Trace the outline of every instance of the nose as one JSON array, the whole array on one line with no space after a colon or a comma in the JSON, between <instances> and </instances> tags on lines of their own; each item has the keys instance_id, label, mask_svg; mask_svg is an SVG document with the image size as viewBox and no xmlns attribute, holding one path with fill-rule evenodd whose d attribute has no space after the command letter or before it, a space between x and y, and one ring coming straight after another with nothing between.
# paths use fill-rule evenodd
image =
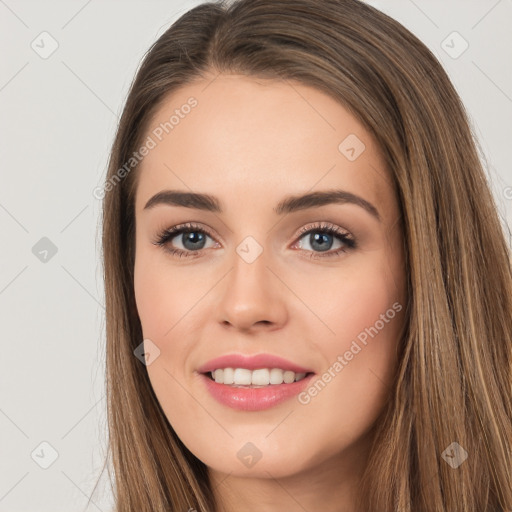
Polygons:
<instances>
[{"instance_id":1,"label":"nose","mask_svg":"<svg viewBox=\"0 0 512 512\"><path fill-rule=\"evenodd\" d=\"M269 265L264 250L257 259L249 263L235 253L233 260L233 267L229 272L221 289L218 305L218 317L225 328L230 327L234 329L247 332L261 329L268 330L281 329L288 319L288 313L285 302L286 292L286 287Z\"/></svg>"}]
</instances>

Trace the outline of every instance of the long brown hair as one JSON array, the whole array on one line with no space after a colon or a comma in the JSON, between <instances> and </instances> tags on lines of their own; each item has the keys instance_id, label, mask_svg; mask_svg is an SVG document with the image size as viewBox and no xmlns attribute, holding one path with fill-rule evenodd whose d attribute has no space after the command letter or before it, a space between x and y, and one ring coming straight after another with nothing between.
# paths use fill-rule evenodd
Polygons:
<instances>
[{"instance_id":1,"label":"long brown hair","mask_svg":"<svg viewBox=\"0 0 512 512\"><path fill-rule=\"evenodd\" d=\"M332 96L361 121L379 144L395 184L401 209L407 265L408 302L406 328L400 344L400 363L387 405L377 423L369 463L361 483L359 510L376 512L493 512L512 509L512 279L510 252L479 155L479 147L459 97L442 67L425 45L394 19L358 0L243 0L201 4L180 17L149 49L131 86L110 156L103 208L103 246L106 305L106 359L109 448L115 478L114 493L117 512L185 511L214 512L216 506L206 466L181 443L159 405L144 366L133 354L143 338L134 298L134 199L138 166L125 167L147 134L149 120L169 93L197 79L228 73L292 81L312 86ZM467 459L456 468L446 462L446 450L460 449L467 451Z\"/></svg>"}]
</instances>

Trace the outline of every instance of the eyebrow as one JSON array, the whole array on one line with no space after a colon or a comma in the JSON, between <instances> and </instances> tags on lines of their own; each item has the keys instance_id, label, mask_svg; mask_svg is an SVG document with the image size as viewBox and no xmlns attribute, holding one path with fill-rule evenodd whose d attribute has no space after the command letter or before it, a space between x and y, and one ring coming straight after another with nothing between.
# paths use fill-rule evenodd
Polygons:
<instances>
[{"instance_id":1,"label":"eyebrow","mask_svg":"<svg viewBox=\"0 0 512 512\"><path fill-rule=\"evenodd\" d=\"M300 210L332 204L354 204L364 209L380 222L381 217L376 207L371 203L359 196L343 190L327 190L286 197L278 203L274 210L276 214L280 215L292 213ZM152 208L158 205L165 205L178 206L218 213L223 213L220 200L214 196L208 194L196 193L174 190L163 190L151 197L145 205L144 210Z\"/></svg>"}]
</instances>

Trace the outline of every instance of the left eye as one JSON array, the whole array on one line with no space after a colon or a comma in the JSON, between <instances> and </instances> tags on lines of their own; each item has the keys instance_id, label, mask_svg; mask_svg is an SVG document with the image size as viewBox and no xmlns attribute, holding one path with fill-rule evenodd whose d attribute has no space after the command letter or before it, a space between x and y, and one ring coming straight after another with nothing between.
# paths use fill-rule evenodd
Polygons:
<instances>
[{"instance_id":1,"label":"left eye","mask_svg":"<svg viewBox=\"0 0 512 512\"><path fill-rule=\"evenodd\" d=\"M319 226L307 226L301 229L299 241L304 237L313 249L319 249L319 252L313 251L309 251L309 258L323 258L336 256L355 248L356 244L355 240L349 233L345 232L336 226L329 224L322 224ZM331 250L333 238L341 241L342 246L337 249ZM304 249L301 243L301 249Z\"/></svg>"},{"instance_id":2,"label":"left eye","mask_svg":"<svg viewBox=\"0 0 512 512\"><path fill-rule=\"evenodd\" d=\"M311 258L321 258L335 256L354 248L356 245L355 240L348 234L336 226L328 224L324 224L319 226L307 226L301 230L298 236L298 241L292 246L294 249L298 242L301 250L305 250L309 253ZM197 255L197 253L205 248L206 237L212 239L211 235L203 228L192 224L180 225L161 232L153 243L164 248L172 254L181 257L188 257ZM333 243L331 239L338 239L342 245L338 249L330 250ZM313 250L306 250L300 241L305 238ZM175 238L182 244L182 248L176 248L172 242Z\"/></svg>"},{"instance_id":3,"label":"left eye","mask_svg":"<svg viewBox=\"0 0 512 512\"><path fill-rule=\"evenodd\" d=\"M165 230L158 235L157 239L154 243L158 245L163 246L169 251L174 254L189 256L188 252L195 252L204 249L204 244L207 237L211 238L209 234L203 229L199 227L191 225L187 225L185 226L177 226ZM175 238L181 243L183 248L173 248L171 243Z\"/></svg>"},{"instance_id":4,"label":"left eye","mask_svg":"<svg viewBox=\"0 0 512 512\"><path fill-rule=\"evenodd\" d=\"M336 238L338 238L338 242L342 244L345 242L343 241L340 242L340 236L336 236L329 232L320 230L311 230L305 234L301 236L301 239L304 239L309 245L311 249L316 250L320 252L325 252L331 249L334 242ZM302 245L301 245L301 249L308 249Z\"/></svg>"}]
</instances>

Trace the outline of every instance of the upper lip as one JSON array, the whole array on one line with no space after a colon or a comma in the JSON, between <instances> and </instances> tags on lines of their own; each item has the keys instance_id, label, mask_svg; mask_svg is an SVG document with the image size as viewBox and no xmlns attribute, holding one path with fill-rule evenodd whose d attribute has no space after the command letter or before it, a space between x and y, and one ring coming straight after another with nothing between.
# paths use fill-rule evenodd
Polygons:
<instances>
[{"instance_id":1,"label":"upper lip","mask_svg":"<svg viewBox=\"0 0 512 512\"><path fill-rule=\"evenodd\" d=\"M287 371L292 371L296 373L312 373L312 370L307 369L290 361L275 355L262 353L254 355L232 354L224 355L213 359L200 366L197 371L200 373L206 373L217 369L230 368L243 368L251 370L266 368L278 368Z\"/></svg>"}]
</instances>

